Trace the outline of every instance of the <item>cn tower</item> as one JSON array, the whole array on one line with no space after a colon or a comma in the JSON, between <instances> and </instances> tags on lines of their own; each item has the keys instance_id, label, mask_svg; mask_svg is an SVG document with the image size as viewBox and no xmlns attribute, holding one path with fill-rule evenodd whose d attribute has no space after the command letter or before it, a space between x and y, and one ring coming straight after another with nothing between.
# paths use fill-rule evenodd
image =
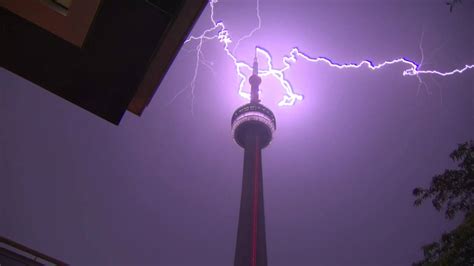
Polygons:
<instances>
[{"instance_id":1,"label":"cn tower","mask_svg":"<svg viewBox=\"0 0 474 266\"><path fill-rule=\"evenodd\" d=\"M231 122L231 126L233 137L237 144L244 149L244 156L242 189L236 246L234 266L267 266L267 260L266 243L262 170L262 161L261 150L269 145L276 128L276 120L274 115L270 109L260 104L259 95L259 86L262 80L258 75L258 64L255 57L253 65L253 73L249 80L251 87L251 102L240 107L234 112Z\"/></svg>"}]
</instances>

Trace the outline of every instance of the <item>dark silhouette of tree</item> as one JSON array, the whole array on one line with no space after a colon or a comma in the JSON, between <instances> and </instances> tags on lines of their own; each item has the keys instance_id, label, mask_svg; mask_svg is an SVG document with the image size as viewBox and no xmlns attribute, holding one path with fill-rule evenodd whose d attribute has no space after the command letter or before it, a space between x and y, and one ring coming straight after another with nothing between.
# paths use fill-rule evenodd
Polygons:
<instances>
[{"instance_id":1,"label":"dark silhouette of tree","mask_svg":"<svg viewBox=\"0 0 474 266\"><path fill-rule=\"evenodd\" d=\"M448 4L450 12L452 12L455 6L459 6L457 5L462 4L463 0L448 0L446 3L447 6Z\"/></svg>"},{"instance_id":2,"label":"dark silhouette of tree","mask_svg":"<svg viewBox=\"0 0 474 266\"><path fill-rule=\"evenodd\" d=\"M450 13L451 11L452 13L454 6L456 6L458 4L462 3L462 0L451 0L445 3L449 6Z\"/></svg>"},{"instance_id":3,"label":"dark silhouette of tree","mask_svg":"<svg viewBox=\"0 0 474 266\"><path fill-rule=\"evenodd\" d=\"M440 242L436 242L423 246L424 260L412 264L415 266L470 266L474 265L474 141L471 141L459 144L457 149L450 154L450 158L455 162L458 162L458 169L453 170L447 169L441 174L433 177L430 187L426 189L418 187L413 190L413 194L416 198L413 205L418 206L428 199L431 199L432 204L436 210L441 211L443 208L446 219L453 219L459 213L464 214L464 220L457 228L450 232L442 235Z\"/></svg>"}]
</instances>

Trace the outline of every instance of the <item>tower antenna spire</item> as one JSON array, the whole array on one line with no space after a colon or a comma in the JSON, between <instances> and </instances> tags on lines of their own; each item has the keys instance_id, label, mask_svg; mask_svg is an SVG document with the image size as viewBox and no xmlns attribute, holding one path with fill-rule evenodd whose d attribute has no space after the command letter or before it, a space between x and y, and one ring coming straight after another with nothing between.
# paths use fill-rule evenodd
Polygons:
<instances>
[{"instance_id":1,"label":"tower antenna spire","mask_svg":"<svg viewBox=\"0 0 474 266\"><path fill-rule=\"evenodd\" d=\"M261 82L261 78L258 75L258 68L257 53L257 49L255 49L255 52L253 66L253 70L252 74L249 79L249 82L251 86L251 97L250 102L253 103L258 103L260 102L259 97L259 86Z\"/></svg>"},{"instance_id":2,"label":"tower antenna spire","mask_svg":"<svg viewBox=\"0 0 474 266\"><path fill-rule=\"evenodd\" d=\"M258 75L258 66L257 53L257 49L255 49L254 59L253 64L253 75ZM256 46L255 48L257 48Z\"/></svg>"}]
</instances>

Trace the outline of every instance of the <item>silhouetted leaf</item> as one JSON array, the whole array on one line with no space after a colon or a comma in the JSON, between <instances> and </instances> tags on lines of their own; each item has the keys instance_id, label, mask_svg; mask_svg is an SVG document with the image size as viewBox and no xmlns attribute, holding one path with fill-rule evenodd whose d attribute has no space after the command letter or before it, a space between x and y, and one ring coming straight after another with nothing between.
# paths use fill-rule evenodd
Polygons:
<instances>
[{"instance_id":1,"label":"silhouetted leaf","mask_svg":"<svg viewBox=\"0 0 474 266\"><path fill-rule=\"evenodd\" d=\"M454 230L448 233L443 234L440 242L436 242L423 246L424 259L411 265L416 266L440 266L444 265L457 266L474 265L474 142L473 140L457 145L459 147L448 156L455 162L457 162L458 169L446 169L443 174L433 176L430 187L426 189L418 187L413 190L413 194L416 198L414 202L415 207L420 205L430 197L433 207L439 211L444 209L446 219L453 219L457 213L464 213L464 222ZM455 0L447 3L452 10L454 4L461 1Z\"/></svg>"}]
</instances>

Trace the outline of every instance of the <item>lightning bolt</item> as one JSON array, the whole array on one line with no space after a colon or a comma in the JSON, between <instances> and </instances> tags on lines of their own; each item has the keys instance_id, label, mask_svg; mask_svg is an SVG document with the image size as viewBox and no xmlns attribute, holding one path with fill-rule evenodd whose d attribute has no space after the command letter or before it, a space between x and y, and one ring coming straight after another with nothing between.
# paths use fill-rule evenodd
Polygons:
<instances>
[{"instance_id":1,"label":"lightning bolt","mask_svg":"<svg viewBox=\"0 0 474 266\"><path fill-rule=\"evenodd\" d=\"M426 86L420 75L429 74L443 76L443 77L462 73L467 70L474 68L474 65L465 65L464 67L445 72L434 70L421 70L424 58L422 45L424 32L422 32L419 47L421 54L421 60L420 64L405 57L398 58L376 64L369 60L364 60L358 63L338 63L327 57L322 56L316 57L311 56L297 47L292 48L288 54L282 58L283 67L279 68L274 67L272 55L270 51L263 47L256 46L255 51L256 55L260 55L266 59L266 68L258 70L258 74L262 77L273 77L279 82L285 94L278 104L280 106L292 106L298 101L303 100L303 95L296 93L290 82L285 76L285 72L291 68L291 64L295 63L299 59L305 60L312 63L321 63L333 68L342 69L358 69L364 67L374 71L390 65L399 64L406 65L406 69L402 72L402 76L415 76L419 82L418 91L422 85ZM193 76L187 90L190 86L192 98L194 101L194 93L196 86L196 81L200 64L210 67L208 63L203 62L202 46L205 41L214 40L218 40L222 45L224 51L234 64L236 74L239 79L238 91L239 95L245 99L250 99L250 93L244 90L245 82L249 79L245 73L252 73L252 64L247 63L239 59L235 56L235 52L241 42L246 39L251 38L255 32L261 29L261 20L259 6L259 0L256 0L258 25L246 35L239 39L231 51L229 46L233 41L223 21L216 21L215 16L214 8L219 0L210 0L209 4L210 10L210 20L213 26L203 31L199 36L190 36L184 43L197 42L196 49L196 62ZM184 89L177 94L173 100L184 91Z\"/></svg>"}]
</instances>

